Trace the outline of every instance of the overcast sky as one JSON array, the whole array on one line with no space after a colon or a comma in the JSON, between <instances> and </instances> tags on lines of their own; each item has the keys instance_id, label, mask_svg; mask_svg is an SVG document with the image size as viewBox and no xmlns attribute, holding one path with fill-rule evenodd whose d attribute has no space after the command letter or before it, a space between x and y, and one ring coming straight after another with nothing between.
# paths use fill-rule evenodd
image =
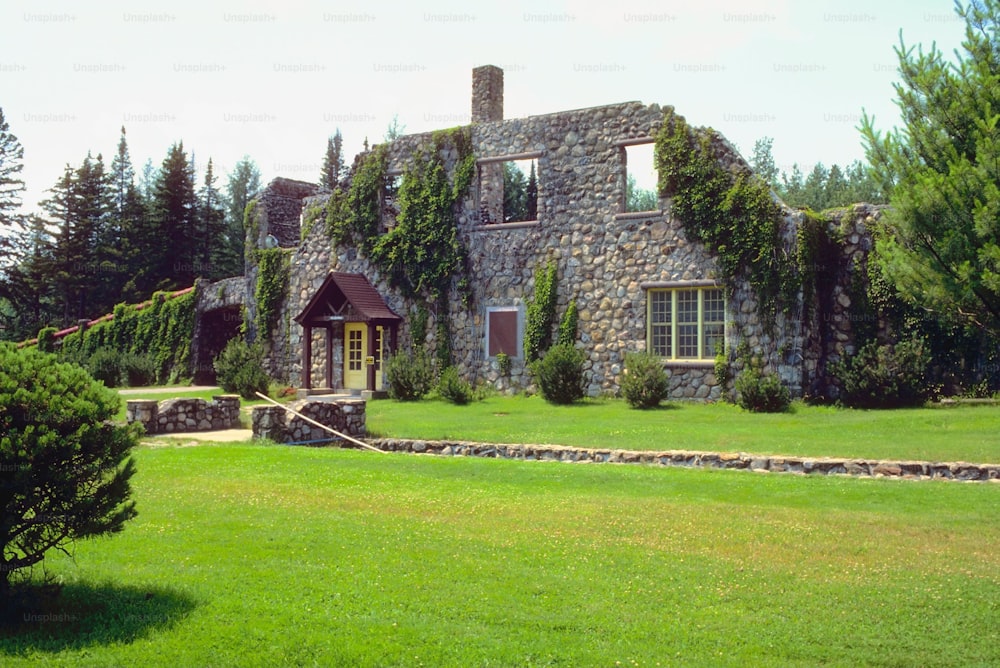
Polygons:
<instances>
[{"instance_id":1,"label":"overcast sky","mask_svg":"<svg viewBox=\"0 0 1000 668\"><path fill-rule=\"evenodd\" d=\"M314 0L221 2L182 0L163 2L5 0L0 7L0 107L24 148L25 205L32 208L59 177L65 164L79 165L89 150L110 162L124 124L136 171L150 158L157 167L177 140L194 155L200 172L212 157L221 187L236 161L247 154L257 162L265 182L276 176L316 181L328 136L340 128L349 162L365 140L379 141L395 115L408 133L469 123L471 69L490 63L505 69L505 117L510 118L632 100L673 106L694 125L715 127L748 156L757 138L773 137L775 162L786 172L796 162L806 171L816 162L844 164L864 157L857 126L864 108L886 129L898 122L894 91L900 30L907 44L936 44L948 54L960 45L964 29L949 0L842 0L838 2L745 0L570 2L540 0L483 4L440 0L421 2L321 2Z\"/></svg>"}]
</instances>

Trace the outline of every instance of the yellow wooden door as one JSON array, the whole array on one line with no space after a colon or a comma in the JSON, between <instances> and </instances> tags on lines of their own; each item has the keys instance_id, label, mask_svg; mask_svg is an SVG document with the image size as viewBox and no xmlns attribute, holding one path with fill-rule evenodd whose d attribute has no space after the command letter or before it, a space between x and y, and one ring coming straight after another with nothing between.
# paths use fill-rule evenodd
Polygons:
<instances>
[{"instance_id":1,"label":"yellow wooden door","mask_svg":"<svg viewBox=\"0 0 1000 668\"><path fill-rule=\"evenodd\" d=\"M349 389L367 389L368 367L366 363L368 355L368 326L364 323L345 323L344 386ZM382 354L384 339L382 327L376 327L375 334L375 350L374 361L376 373L375 388L380 389L383 383Z\"/></svg>"}]
</instances>

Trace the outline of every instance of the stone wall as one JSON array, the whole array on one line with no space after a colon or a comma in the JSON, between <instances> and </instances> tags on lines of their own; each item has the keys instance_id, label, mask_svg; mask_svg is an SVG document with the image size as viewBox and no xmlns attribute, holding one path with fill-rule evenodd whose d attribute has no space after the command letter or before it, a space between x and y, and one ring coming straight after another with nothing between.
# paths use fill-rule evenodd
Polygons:
<instances>
[{"instance_id":1,"label":"stone wall","mask_svg":"<svg viewBox=\"0 0 1000 668\"><path fill-rule=\"evenodd\" d=\"M252 411L252 426L254 438L271 440L278 443L288 443L305 444L316 442L328 442L336 438L333 434L291 413L281 407L269 405L254 407ZM289 404L288 408L346 435L356 438L363 438L366 433L365 401L348 399L333 401L300 400Z\"/></svg>"},{"instance_id":2,"label":"stone wall","mask_svg":"<svg viewBox=\"0 0 1000 668\"><path fill-rule=\"evenodd\" d=\"M177 398L157 402L153 400L128 400L126 409L127 423L138 422L144 426L147 434L157 434L230 429L240 427L240 398L236 395L219 395L213 397L211 403L199 398Z\"/></svg>"},{"instance_id":3,"label":"stone wall","mask_svg":"<svg viewBox=\"0 0 1000 668\"><path fill-rule=\"evenodd\" d=\"M960 462L929 462L902 460L881 460L795 457L677 450L667 451L634 451L605 448L581 448L553 445L518 445L456 441L428 441L381 438L370 441L370 445L384 451L449 456L472 456L534 461L577 463L612 463L744 470L765 473L790 473L806 475L844 475L864 477L991 482L1000 484L1000 465L976 464Z\"/></svg>"},{"instance_id":4,"label":"stone wall","mask_svg":"<svg viewBox=\"0 0 1000 668\"><path fill-rule=\"evenodd\" d=\"M534 272L551 260L558 265L558 318L574 299L579 310L579 344L586 354L587 394L618 393L626 354L646 349L648 291L653 288L713 285L718 277L716 262L702 244L690 240L683 222L671 214L671 200L663 198L654 212L625 213L626 146L653 141L664 119L665 107L631 102L508 120L484 120L471 125L472 143L481 174L489 176L503 158L530 158L536 161L538 185L537 221L484 224L483 211L495 211L495 189L476 177L456 216L458 236L466 250L472 297L467 306L454 299L445 313L432 312L428 330L432 336L438 319L448 319L453 361L466 380L487 382L505 391L525 390L531 382L520 354L514 357L511 374L501 376L496 360L485 353L488 308L524 309L534 295ZM865 221L877 213L866 210L852 212L835 225L851 227L843 259L834 270L838 284L831 309L820 311L805 303L802 296L769 327L746 283L727 285L726 334L732 377L743 362L731 354L741 345L769 371L778 374L796 397L826 383L825 363L853 345L848 287L853 258L866 253ZM305 238L291 246L289 295L268 351L268 370L276 377L296 385L301 383L302 328L292 322L330 270L364 273L394 311L404 317L399 343L410 346L409 321L418 305L403 298L355 247L332 247L321 222L307 228ZM670 362L671 398L718 399L722 396L712 360ZM402 174L417 150L431 141L430 133L402 136L388 145L389 174ZM796 234L806 214L786 208L780 239L789 258L795 257ZM502 78L483 70L476 95L502 95ZM735 170L749 169L737 152L720 137L718 149L726 166ZM322 332L314 332L314 378L325 364ZM503 118L493 104L480 99L472 103L483 110L481 118ZM322 209L325 196L307 194L298 207ZM457 150L445 149L446 168L450 171L458 161ZM269 212L258 234L264 238L275 216ZM266 194L262 198L270 211L281 198ZM343 343L336 341L333 349L341 356ZM287 196L285 185L277 184L278 194ZM334 366L339 374L342 360L337 358Z\"/></svg>"}]
</instances>

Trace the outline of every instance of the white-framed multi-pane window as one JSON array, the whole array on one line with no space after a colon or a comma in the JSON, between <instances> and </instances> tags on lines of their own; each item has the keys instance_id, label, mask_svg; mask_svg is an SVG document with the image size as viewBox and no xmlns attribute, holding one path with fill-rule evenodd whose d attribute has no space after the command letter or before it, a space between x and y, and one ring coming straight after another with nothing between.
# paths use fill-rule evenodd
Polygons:
<instances>
[{"instance_id":1,"label":"white-framed multi-pane window","mask_svg":"<svg viewBox=\"0 0 1000 668\"><path fill-rule=\"evenodd\" d=\"M719 347L723 345L725 325L725 295L723 289L718 287L679 287L648 289L647 294L647 349L652 353L668 360L713 360Z\"/></svg>"}]
</instances>

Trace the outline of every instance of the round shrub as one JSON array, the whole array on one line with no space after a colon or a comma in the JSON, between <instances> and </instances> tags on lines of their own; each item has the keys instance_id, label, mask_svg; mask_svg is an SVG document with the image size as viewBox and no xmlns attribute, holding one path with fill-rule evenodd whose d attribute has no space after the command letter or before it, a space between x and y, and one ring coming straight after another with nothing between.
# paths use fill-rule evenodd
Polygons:
<instances>
[{"instance_id":1,"label":"round shrub","mask_svg":"<svg viewBox=\"0 0 1000 668\"><path fill-rule=\"evenodd\" d=\"M543 358L532 364L532 372L538 385L542 397L551 403L565 405L585 397L583 366L585 359L583 352L568 344L557 344L549 349Z\"/></svg>"},{"instance_id":2,"label":"round shrub","mask_svg":"<svg viewBox=\"0 0 1000 668\"><path fill-rule=\"evenodd\" d=\"M766 412L770 413L787 411L790 405L790 396L788 388L784 386L776 375L770 374L764 375L757 366L748 365L737 377L735 383L735 388L737 392L737 403L746 410L754 412Z\"/></svg>"},{"instance_id":3,"label":"round shrub","mask_svg":"<svg viewBox=\"0 0 1000 668\"><path fill-rule=\"evenodd\" d=\"M128 386L133 387L143 387L155 384L157 373L157 362L151 355L143 354L128 353L122 356L122 364L125 381Z\"/></svg>"},{"instance_id":4,"label":"round shrub","mask_svg":"<svg viewBox=\"0 0 1000 668\"><path fill-rule=\"evenodd\" d=\"M459 405L464 405L469 403L473 399L474 393L471 384L462 378L455 367L447 367L441 374L438 386L438 391L441 396L452 403Z\"/></svg>"},{"instance_id":5,"label":"round shrub","mask_svg":"<svg viewBox=\"0 0 1000 668\"><path fill-rule=\"evenodd\" d=\"M662 400L668 396L669 390L669 377L659 357L648 353L630 353L626 355L624 373L621 387L623 396L627 403L634 408L650 408L658 406Z\"/></svg>"},{"instance_id":6,"label":"round shrub","mask_svg":"<svg viewBox=\"0 0 1000 668\"><path fill-rule=\"evenodd\" d=\"M840 388L840 402L845 406L857 408L889 408L921 405L930 398L930 391L925 376L930 360L930 356L922 339L915 337L892 345L879 345L876 340L864 345L853 355L830 365L830 371Z\"/></svg>"},{"instance_id":7,"label":"round shrub","mask_svg":"<svg viewBox=\"0 0 1000 668\"><path fill-rule=\"evenodd\" d=\"M422 348L411 356L400 354L393 355L386 361L385 370L389 387L389 394L391 398L401 401L413 401L418 400L425 396L434 386L434 369L432 360Z\"/></svg>"},{"instance_id":8,"label":"round shrub","mask_svg":"<svg viewBox=\"0 0 1000 668\"><path fill-rule=\"evenodd\" d=\"M3 501L0 508L0 617L12 600L9 595L12 575L41 562L49 549L64 550L76 539L118 532L136 514L129 481L136 470L129 451L138 444L141 427L114 422L121 403L117 394L102 386L77 365L59 362L57 357L31 349L20 349L0 343L0 478Z\"/></svg>"},{"instance_id":9,"label":"round shrub","mask_svg":"<svg viewBox=\"0 0 1000 668\"><path fill-rule=\"evenodd\" d=\"M121 353L111 348L99 348L89 357L86 366L93 379L103 382L106 387L111 388L117 387L121 384L123 376L123 362Z\"/></svg>"},{"instance_id":10,"label":"round shrub","mask_svg":"<svg viewBox=\"0 0 1000 668\"><path fill-rule=\"evenodd\" d=\"M235 338L229 341L213 363L219 385L228 393L236 393L245 399L255 399L257 391L266 395L271 381L263 368L263 352L259 345L250 345L240 338Z\"/></svg>"}]
</instances>

